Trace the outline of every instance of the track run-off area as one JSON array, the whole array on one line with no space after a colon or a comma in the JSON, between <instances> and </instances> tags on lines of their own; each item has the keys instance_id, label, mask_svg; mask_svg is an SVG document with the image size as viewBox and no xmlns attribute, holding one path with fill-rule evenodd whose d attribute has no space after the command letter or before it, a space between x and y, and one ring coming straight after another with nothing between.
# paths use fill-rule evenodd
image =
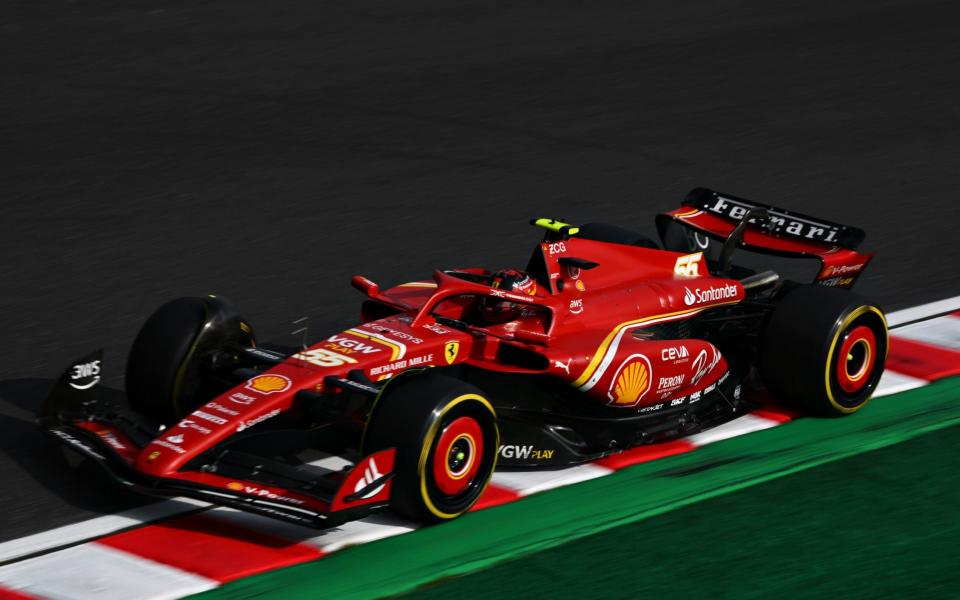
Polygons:
<instances>
[{"instance_id":1,"label":"track run-off area","mask_svg":"<svg viewBox=\"0 0 960 600\"><path fill-rule=\"evenodd\" d=\"M314 530L191 500L173 499L0 543L0 598L177 598L201 593L222 598L260 597L271 592L289 597L314 597L321 588L325 596L343 598L378 597L402 593L442 578L469 573L511 559L841 459L897 443L960 423L960 348L960 297L890 313L891 344L883 379L871 404L852 418L813 419L771 404L720 426L680 440L641 447L588 464L552 471L498 473L472 513L442 526L422 528L386 513L327 530ZM331 456L327 466L335 466L340 459Z\"/></svg>"}]
</instances>

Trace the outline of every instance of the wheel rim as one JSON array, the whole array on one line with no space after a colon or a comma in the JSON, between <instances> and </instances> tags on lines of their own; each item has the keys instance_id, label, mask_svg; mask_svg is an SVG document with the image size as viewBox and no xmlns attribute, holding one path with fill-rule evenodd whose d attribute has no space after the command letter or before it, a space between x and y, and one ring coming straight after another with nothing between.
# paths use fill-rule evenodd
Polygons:
<instances>
[{"instance_id":1,"label":"wheel rim","mask_svg":"<svg viewBox=\"0 0 960 600\"><path fill-rule=\"evenodd\" d=\"M871 328L865 325L861 325L849 331L840 347L836 362L836 375L839 386L846 394L855 394L859 392L871 381L871 376L876 362L877 352L876 336Z\"/></svg>"},{"instance_id":2,"label":"wheel rim","mask_svg":"<svg viewBox=\"0 0 960 600\"><path fill-rule=\"evenodd\" d=\"M484 448L482 429L477 421L470 417L463 416L453 420L444 428L435 447L432 459L433 467L433 478L437 488L443 494L451 497L462 493L470 487L479 471Z\"/></svg>"}]
</instances>

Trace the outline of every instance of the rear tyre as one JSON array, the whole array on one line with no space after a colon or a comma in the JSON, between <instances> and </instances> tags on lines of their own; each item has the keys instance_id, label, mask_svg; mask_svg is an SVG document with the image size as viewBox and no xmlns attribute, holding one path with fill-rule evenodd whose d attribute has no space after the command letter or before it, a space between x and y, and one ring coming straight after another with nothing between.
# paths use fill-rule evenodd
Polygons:
<instances>
[{"instance_id":1,"label":"rear tyre","mask_svg":"<svg viewBox=\"0 0 960 600\"><path fill-rule=\"evenodd\" d=\"M213 356L229 345L253 346L255 342L252 331L226 299L211 296L206 298L184 297L166 303L150 316L139 331L128 356L126 371L126 390L131 408L160 425L169 425L191 412L205 400L220 391L223 386L206 377Z\"/></svg>"},{"instance_id":2,"label":"rear tyre","mask_svg":"<svg viewBox=\"0 0 960 600\"><path fill-rule=\"evenodd\" d=\"M494 471L499 448L499 435L494 408L477 388L452 378L437 374L428 373L401 377L397 381L389 383L375 405L363 439L364 455L391 447L396 448L396 464L391 496L391 508L400 515L417 521L440 522L456 518L471 508L484 491Z\"/></svg>"},{"instance_id":3,"label":"rear tyre","mask_svg":"<svg viewBox=\"0 0 960 600\"><path fill-rule=\"evenodd\" d=\"M776 399L788 402L824 416L840 416L854 413L865 405L876 388L882 374L888 346L887 324L882 311L863 297L848 291L814 285L804 285L791 290L775 309L762 334L760 362L760 372L769 390Z\"/></svg>"}]
</instances>

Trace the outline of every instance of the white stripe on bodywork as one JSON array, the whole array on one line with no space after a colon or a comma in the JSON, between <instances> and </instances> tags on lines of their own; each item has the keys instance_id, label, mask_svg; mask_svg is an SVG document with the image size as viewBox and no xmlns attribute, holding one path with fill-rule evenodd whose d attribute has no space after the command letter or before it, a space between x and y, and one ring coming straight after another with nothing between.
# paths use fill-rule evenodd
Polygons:
<instances>
[{"instance_id":1,"label":"white stripe on bodywork","mask_svg":"<svg viewBox=\"0 0 960 600\"><path fill-rule=\"evenodd\" d=\"M349 333L356 333L375 338L383 342L388 346L394 346L399 347L399 354L390 360L399 360L405 356L407 349L405 344L395 339L386 337L378 333L369 331L364 329L352 328L346 332Z\"/></svg>"},{"instance_id":2,"label":"white stripe on bodywork","mask_svg":"<svg viewBox=\"0 0 960 600\"><path fill-rule=\"evenodd\" d=\"M664 317L622 327L615 336L605 353L603 358L590 378L582 385L578 389L584 392L589 391L602 377L614 358L624 335L627 331L642 327L646 327L660 323L675 320L688 318L701 312L703 309L693 311L667 317Z\"/></svg>"},{"instance_id":3,"label":"white stripe on bodywork","mask_svg":"<svg viewBox=\"0 0 960 600\"><path fill-rule=\"evenodd\" d=\"M95 543L89 543L0 568L0 580L4 587L38 597L61 600L77 600L95 598L99 600L128 600L134 598L141 600L159 600L179 598L213 589L219 585L216 581Z\"/></svg>"}]
</instances>

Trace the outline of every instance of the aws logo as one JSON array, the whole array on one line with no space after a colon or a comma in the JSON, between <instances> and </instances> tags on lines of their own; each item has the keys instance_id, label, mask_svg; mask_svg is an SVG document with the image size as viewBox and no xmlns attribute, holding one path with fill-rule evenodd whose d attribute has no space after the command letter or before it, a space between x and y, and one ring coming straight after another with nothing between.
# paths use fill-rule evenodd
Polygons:
<instances>
[{"instance_id":1,"label":"aws logo","mask_svg":"<svg viewBox=\"0 0 960 600\"><path fill-rule=\"evenodd\" d=\"M644 355L634 354L624 361L612 381L608 397L615 406L636 406L651 387L651 366L649 360Z\"/></svg>"}]
</instances>

